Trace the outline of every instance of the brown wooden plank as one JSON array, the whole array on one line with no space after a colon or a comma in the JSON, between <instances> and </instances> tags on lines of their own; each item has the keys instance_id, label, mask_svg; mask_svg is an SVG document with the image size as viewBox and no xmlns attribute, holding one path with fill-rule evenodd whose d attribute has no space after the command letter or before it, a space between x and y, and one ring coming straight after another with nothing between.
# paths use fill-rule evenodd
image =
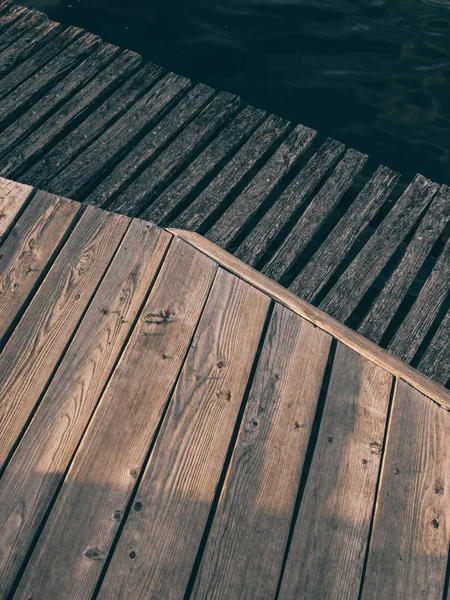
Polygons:
<instances>
[{"instance_id":1,"label":"brown wooden plank","mask_svg":"<svg viewBox=\"0 0 450 600\"><path fill-rule=\"evenodd\" d=\"M306 202L310 195L325 176L338 158L343 154L345 146L331 139L327 139L324 143L260 220L241 244L235 251L235 255L248 264L253 266L257 264L280 231L285 226L295 213Z\"/></svg>"},{"instance_id":2,"label":"brown wooden plank","mask_svg":"<svg viewBox=\"0 0 450 600\"><path fill-rule=\"evenodd\" d=\"M273 279L278 280L294 265L300 254L310 242L341 199L354 183L355 178L362 169L368 157L352 149L346 153L324 185L313 199L302 215L286 236L280 246L274 253L272 257L263 268L263 272Z\"/></svg>"},{"instance_id":3,"label":"brown wooden plank","mask_svg":"<svg viewBox=\"0 0 450 600\"><path fill-rule=\"evenodd\" d=\"M0 34L2 34L14 23L25 16L28 10L25 7L14 5L10 1L9 5L3 5L1 18L0 21Z\"/></svg>"},{"instance_id":4,"label":"brown wooden plank","mask_svg":"<svg viewBox=\"0 0 450 600\"><path fill-rule=\"evenodd\" d=\"M24 426L27 422L76 327L128 226L129 220L125 217L106 213L88 206L82 217L14 331L0 356L0 470L4 464Z\"/></svg>"},{"instance_id":5,"label":"brown wooden plank","mask_svg":"<svg viewBox=\"0 0 450 600\"><path fill-rule=\"evenodd\" d=\"M256 213L263 203L281 181L298 162L300 158L312 142L317 132L299 124L289 135L269 160L260 170L244 190L206 234L206 238L223 247L227 247L242 230L245 225Z\"/></svg>"},{"instance_id":6,"label":"brown wooden plank","mask_svg":"<svg viewBox=\"0 0 450 600\"><path fill-rule=\"evenodd\" d=\"M0 177L0 242L4 239L11 228L18 215L30 199L33 189L29 186L11 181Z\"/></svg>"},{"instance_id":7,"label":"brown wooden plank","mask_svg":"<svg viewBox=\"0 0 450 600\"><path fill-rule=\"evenodd\" d=\"M311 303L329 280L356 240L380 208L386 201L399 179L399 175L385 167L381 166L376 171L352 204L349 209L341 218L335 227L326 237L323 242L296 278L290 285L289 289Z\"/></svg>"},{"instance_id":8,"label":"brown wooden plank","mask_svg":"<svg viewBox=\"0 0 450 600\"><path fill-rule=\"evenodd\" d=\"M339 320L344 321L348 318L397 248L405 238L437 191L439 186L418 174L378 227L370 239L348 267L320 304L320 308Z\"/></svg>"},{"instance_id":9,"label":"brown wooden plank","mask_svg":"<svg viewBox=\"0 0 450 600\"><path fill-rule=\"evenodd\" d=\"M448 385L450 381L450 309L449 309L435 333L418 366L418 369L430 377L444 385Z\"/></svg>"},{"instance_id":10,"label":"brown wooden plank","mask_svg":"<svg viewBox=\"0 0 450 600\"><path fill-rule=\"evenodd\" d=\"M0 262L0 345L4 337L11 327L35 289L47 264L53 259L62 244L67 232L79 210L79 204L42 192L38 192L33 199L11 232L1 249Z\"/></svg>"},{"instance_id":11,"label":"brown wooden plank","mask_svg":"<svg viewBox=\"0 0 450 600\"><path fill-rule=\"evenodd\" d=\"M450 539L450 488L449 484L450 464L450 414L399 379L397 386L390 423L379 494L362 593L362 600L375 599L407 598L411 600L429 598L441 599L443 595Z\"/></svg>"},{"instance_id":12,"label":"brown wooden plank","mask_svg":"<svg viewBox=\"0 0 450 600\"><path fill-rule=\"evenodd\" d=\"M74 588L79 599L91 597L139 474L142 468L151 442L180 370L205 303L217 268L213 262L181 240L174 240L153 289L118 365L105 391L66 478L16 594L16 598L42 597L71 597Z\"/></svg>"},{"instance_id":13,"label":"brown wooden plank","mask_svg":"<svg viewBox=\"0 0 450 600\"><path fill-rule=\"evenodd\" d=\"M391 375L342 344L338 344L316 445L289 552L280 592L280 598L303 598L314 599L357 598L361 581L382 454L389 402L393 379Z\"/></svg>"},{"instance_id":14,"label":"brown wooden plank","mask_svg":"<svg viewBox=\"0 0 450 600\"><path fill-rule=\"evenodd\" d=\"M129 516L116 548L98 598L182 598L192 569L246 387L269 305L269 298L226 271L220 269L175 391L159 436L136 496L134 507Z\"/></svg>"},{"instance_id":15,"label":"brown wooden plank","mask_svg":"<svg viewBox=\"0 0 450 600\"><path fill-rule=\"evenodd\" d=\"M6 30L0 38L0 51L1 51L13 44L16 40L21 38L29 29L36 26L47 17L42 13L34 10L26 10L21 16L21 17L8 26Z\"/></svg>"},{"instance_id":16,"label":"brown wooden plank","mask_svg":"<svg viewBox=\"0 0 450 600\"><path fill-rule=\"evenodd\" d=\"M275 597L303 465L329 351L331 337L277 303L271 319L233 455L208 539L193 593L192 598L262 599Z\"/></svg>"},{"instance_id":17,"label":"brown wooden plank","mask_svg":"<svg viewBox=\"0 0 450 600\"><path fill-rule=\"evenodd\" d=\"M133 220L66 354L31 423L14 454L0 482L0 505L5 508L0 513L0 536L2 540L2 551L0 555L0 595L8 595L33 539L60 484L111 372L130 332L172 237L153 225Z\"/></svg>"},{"instance_id":18,"label":"brown wooden plank","mask_svg":"<svg viewBox=\"0 0 450 600\"><path fill-rule=\"evenodd\" d=\"M406 250L405 254L385 285L362 322L358 327L359 332L376 343L380 343L382 337L419 271L434 244L441 234L450 217L450 189L446 186L441 186L440 190L433 199Z\"/></svg>"}]
</instances>

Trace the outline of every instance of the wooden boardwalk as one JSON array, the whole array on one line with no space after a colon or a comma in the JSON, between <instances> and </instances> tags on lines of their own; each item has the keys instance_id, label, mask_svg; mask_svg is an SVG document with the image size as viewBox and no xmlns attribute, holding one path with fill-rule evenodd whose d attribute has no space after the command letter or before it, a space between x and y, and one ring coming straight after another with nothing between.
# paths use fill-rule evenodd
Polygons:
<instances>
[{"instance_id":1,"label":"wooden boardwalk","mask_svg":"<svg viewBox=\"0 0 450 600\"><path fill-rule=\"evenodd\" d=\"M247 263L444 385L450 382L450 224L450 190L419 175L410 183L388 168L372 164L366 156L306 127L293 124L248 105L235 96L193 82L150 63L146 64L133 52L123 51L76 27L62 28L43 14L0 0L0 175L129 216L200 233Z\"/></svg>"},{"instance_id":2,"label":"wooden boardwalk","mask_svg":"<svg viewBox=\"0 0 450 600\"><path fill-rule=\"evenodd\" d=\"M9 188L9 204L3 207L8 230L0 249L0 468L0 597L29 600L112 599L352 599L445 600L450 533L450 392L195 233L171 230L38 191L32 198L27 185L1 183Z\"/></svg>"}]
</instances>

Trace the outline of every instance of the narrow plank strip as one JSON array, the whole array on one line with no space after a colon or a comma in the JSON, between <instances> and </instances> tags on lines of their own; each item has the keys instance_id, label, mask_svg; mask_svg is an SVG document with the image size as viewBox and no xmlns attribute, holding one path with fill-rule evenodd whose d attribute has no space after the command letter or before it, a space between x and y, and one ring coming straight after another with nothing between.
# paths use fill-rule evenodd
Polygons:
<instances>
[{"instance_id":1,"label":"narrow plank strip","mask_svg":"<svg viewBox=\"0 0 450 600\"><path fill-rule=\"evenodd\" d=\"M76 327L128 226L129 220L125 217L106 213L88 206L75 230L62 250L5 347L0 357L0 470L5 462L36 404Z\"/></svg>"},{"instance_id":2,"label":"narrow plank strip","mask_svg":"<svg viewBox=\"0 0 450 600\"><path fill-rule=\"evenodd\" d=\"M230 466L206 546L192 598L222 598L241 600L274 598L280 574L304 460L328 355L331 337L277 303L274 309Z\"/></svg>"},{"instance_id":3,"label":"narrow plank strip","mask_svg":"<svg viewBox=\"0 0 450 600\"><path fill-rule=\"evenodd\" d=\"M42 272L58 251L70 226L79 210L79 204L42 192L38 192L33 199L11 232L2 248L0 259L0 344L33 292L41 276Z\"/></svg>"},{"instance_id":4,"label":"narrow plank strip","mask_svg":"<svg viewBox=\"0 0 450 600\"><path fill-rule=\"evenodd\" d=\"M195 199L173 222L178 227L185 227L191 230L198 230L233 192L249 177L256 171L272 150L274 146L289 129L290 123L272 115L267 118L258 128L230 161L199 195Z\"/></svg>"},{"instance_id":5,"label":"narrow plank strip","mask_svg":"<svg viewBox=\"0 0 450 600\"><path fill-rule=\"evenodd\" d=\"M12 1L8 0L1 0L0 5L0 31L2 31L2 26L4 22L4 19L8 19L7 15L12 8Z\"/></svg>"},{"instance_id":6,"label":"narrow plank strip","mask_svg":"<svg viewBox=\"0 0 450 600\"><path fill-rule=\"evenodd\" d=\"M31 196L33 189L29 186L11 181L0 177L0 242L5 238L9 230L12 226L19 213L26 204Z\"/></svg>"},{"instance_id":7,"label":"narrow plank strip","mask_svg":"<svg viewBox=\"0 0 450 600\"><path fill-rule=\"evenodd\" d=\"M421 176L417 175L401 197L396 203L368 241L321 303L319 307L340 321L344 321L349 317L382 269L407 235L440 186Z\"/></svg>"},{"instance_id":8,"label":"narrow plank strip","mask_svg":"<svg viewBox=\"0 0 450 600\"><path fill-rule=\"evenodd\" d=\"M448 385L450 378L450 309L443 319L424 354L418 366L420 371L444 385Z\"/></svg>"},{"instance_id":9,"label":"narrow plank strip","mask_svg":"<svg viewBox=\"0 0 450 600\"><path fill-rule=\"evenodd\" d=\"M25 15L28 10L24 7L13 5L12 2L7 5L3 5L2 14L0 21L0 34L2 34L14 23Z\"/></svg>"},{"instance_id":10,"label":"narrow plank strip","mask_svg":"<svg viewBox=\"0 0 450 600\"><path fill-rule=\"evenodd\" d=\"M74 130L58 143L53 145L46 155L20 177L23 181L34 181L33 185L48 189L53 178L68 165L85 149L97 139L107 128L110 124L116 121L148 91L161 76L165 70L149 62L114 93L98 108L92 113Z\"/></svg>"},{"instance_id":11,"label":"narrow plank strip","mask_svg":"<svg viewBox=\"0 0 450 600\"><path fill-rule=\"evenodd\" d=\"M26 10L21 17L9 25L7 29L0 38L0 51L2 51L11 45L17 40L21 38L29 29L36 26L47 17L42 13L34 10Z\"/></svg>"},{"instance_id":12,"label":"narrow plank strip","mask_svg":"<svg viewBox=\"0 0 450 600\"><path fill-rule=\"evenodd\" d=\"M2 540L2 551L0 555L0 595L7 597L32 541L60 484L105 385L137 316L171 239L169 234L148 223L133 221L62 362L33 419L0 481L0 505L4 507L0 517L0 536Z\"/></svg>"},{"instance_id":13,"label":"narrow plank strip","mask_svg":"<svg viewBox=\"0 0 450 600\"><path fill-rule=\"evenodd\" d=\"M177 137L163 153L146 169L142 173L111 205L114 210L122 211L132 215L140 214L170 179L180 172L186 164L195 157L198 152L238 108L240 101L236 96L226 93L219 93ZM142 217L157 223L161 221L162 215L152 204L149 209L144 211Z\"/></svg>"},{"instance_id":14,"label":"narrow plank strip","mask_svg":"<svg viewBox=\"0 0 450 600\"><path fill-rule=\"evenodd\" d=\"M257 264L280 231L288 222L292 216L305 202L332 166L344 152L345 146L331 139L327 139L319 149L262 218L236 250L235 255L248 264L253 266Z\"/></svg>"},{"instance_id":15,"label":"narrow plank strip","mask_svg":"<svg viewBox=\"0 0 450 600\"><path fill-rule=\"evenodd\" d=\"M317 133L313 130L300 125L293 130L266 164L261 168L257 174L244 190L206 234L208 239L223 247L227 247L242 230L245 225L254 215L278 184L298 162L302 155L310 145Z\"/></svg>"},{"instance_id":16,"label":"narrow plank strip","mask_svg":"<svg viewBox=\"0 0 450 600\"><path fill-rule=\"evenodd\" d=\"M338 344L320 428L312 462L294 531L280 592L280 599L301 597L312 599L358 598L382 454L388 407L393 379L391 375L342 344Z\"/></svg>"},{"instance_id":17,"label":"narrow plank strip","mask_svg":"<svg viewBox=\"0 0 450 600\"><path fill-rule=\"evenodd\" d=\"M362 169L368 157L352 149L347 151L345 155L324 185L313 199L303 214L286 236L280 247L276 251L268 263L264 266L263 271L271 278L278 280L293 266L299 255L303 251L341 199L353 184L356 176Z\"/></svg>"},{"instance_id":18,"label":"narrow plank strip","mask_svg":"<svg viewBox=\"0 0 450 600\"><path fill-rule=\"evenodd\" d=\"M123 191L133 180L163 148L169 144L172 140L207 103L215 93L213 89L208 86L200 84L195 86L161 121L158 125L147 134L127 155L88 197L88 202L99 206L105 205Z\"/></svg>"},{"instance_id":19,"label":"narrow plank strip","mask_svg":"<svg viewBox=\"0 0 450 600\"><path fill-rule=\"evenodd\" d=\"M32 133L20 143L13 146L10 153L0 163L0 170L9 177L14 178L27 168L31 161L36 162L40 157L51 145L54 140L59 137L94 104L99 102L113 91L138 68L141 58L136 53L125 51L114 59L115 50L111 55L112 61L103 70L101 63L99 66L100 72L71 98L46 120ZM87 71L87 64L80 64L80 70ZM73 73L71 79L77 74Z\"/></svg>"},{"instance_id":20,"label":"narrow plank strip","mask_svg":"<svg viewBox=\"0 0 450 600\"><path fill-rule=\"evenodd\" d=\"M434 244L441 234L450 217L450 189L446 186L441 186L439 191L432 200L423 219L420 224L403 257L362 322L358 328L359 332L373 341L379 343L389 324L409 289Z\"/></svg>"},{"instance_id":21,"label":"narrow plank strip","mask_svg":"<svg viewBox=\"0 0 450 600\"><path fill-rule=\"evenodd\" d=\"M427 598L442 599L448 557L450 530L450 487L449 483L450 465L450 415L404 382L399 379L394 400L380 489L362 594L362 599L407 598L411 600Z\"/></svg>"},{"instance_id":22,"label":"narrow plank strip","mask_svg":"<svg viewBox=\"0 0 450 600\"><path fill-rule=\"evenodd\" d=\"M220 269L182 372L160 434L138 490L134 507L128 518L116 548L99 595L100 599L113 598L182 598L192 569L246 387L270 302L269 298L226 271ZM135 555L130 557L130 549Z\"/></svg>"},{"instance_id":23,"label":"narrow plank strip","mask_svg":"<svg viewBox=\"0 0 450 600\"><path fill-rule=\"evenodd\" d=\"M299 295L306 300L312 302L332 276L338 266L350 249L352 245L388 198L399 179L400 175L382 166L377 170L352 204L350 208L326 238L293 282L289 286L290 290Z\"/></svg>"},{"instance_id":24,"label":"narrow plank strip","mask_svg":"<svg viewBox=\"0 0 450 600\"><path fill-rule=\"evenodd\" d=\"M158 82L119 119L115 122L81 154L49 183L49 190L57 194L56 190L65 190L64 194L75 199L83 194L88 193L90 188L100 181L105 172L112 169L114 162L137 137L143 128L148 128L158 120L168 111L190 86L190 81L170 72ZM79 172L83 172L83 178L79 177Z\"/></svg>"},{"instance_id":25,"label":"narrow plank strip","mask_svg":"<svg viewBox=\"0 0 450 600\"><path fill-rule=\"evenodd\" d=\"M181 240L173 241L162 269L123 355L109 383L77 453L16 593L17 598L42 597L71 597L73 589L77 590L78 600L91 597L141 469L153 437L183 362L209 292L217 267L213 262Z\"/></svg>"},{"instance_id":26,"label":"narrow plank strip","mask_svg":"<svg viewBox=\"0 0 450 600\"><path fill-rule=\"evenodd\" d=\"M440 405L450 411L450 391L440 385L349 328L275 282L239 260L234 256L196 233L170 228L170 232L186 241L224 267L259 289L293 311L333 336L360 354L394 375L403 379L431 398Z\"/></svg>"}]
</instances>

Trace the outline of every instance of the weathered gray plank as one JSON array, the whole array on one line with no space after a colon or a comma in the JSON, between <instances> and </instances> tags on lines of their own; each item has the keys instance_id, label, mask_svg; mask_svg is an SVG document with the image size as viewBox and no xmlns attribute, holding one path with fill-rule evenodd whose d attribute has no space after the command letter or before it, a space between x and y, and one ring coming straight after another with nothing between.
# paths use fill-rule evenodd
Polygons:
<instances>
[{"instance_id":1,"label":"weathered gray plank","mask_svg":"<svg viewBox=\"0 0 450 600\"><path fill-rule=\"evenodd\" d=\"M246 223L251 219L278 184L298 162L301 156L312 142L316 134L314 130L298 125L289 135L270 159L259 171L245 189L206 234L206 238L223 247L227 247L242 230Z\"/></svg>"},{"instance_id":2,"label":"weathered gray plank","mask_svg":"<svg viewBox=\"0 0 450 600\"><path fill-rule=\"evenodd\" d=\"M262 257L280 231L288 222L293 215L305 202L336 161L344 152L344 145L328 138L321 147L302 169L283 193L255 226L246 238L234 252L235 256L254 267Z\"/></svg>"},{"instance_id":3,"label":"weathered gray plank","mask_svg":"<svg viewBox=\"0 0 450 600\"><path fill-rule=\"evenodd\" d=\"M11 45L17 40L21 38L29 29L36 26L47 17L42 13L34 10L26 10L21 13L19 19L13 19L13 22L9 24L6 30L0 38L0 52Z\"/></svg>"},{"instance_id":4,"label":"weathered gray plank","mask_svg":"<svg viewBox=\"0 0 450 600\"><path fill-rule=\"evenodd\" d=\"M352 245L387 199L398 181L400 175L382 166L377 170L352 204L350 208L324 240L321 245L307 263L300 273L290 285L289 289L306 300L312 302L332 276L339 264L350 249Z\"/></svg>"},{"instance_id":5,"label":"weathered gray plank","mask_svg":"<svg viewBox=\"0 0 450 600\"><path fill-rule=\"evenodd\" d=\"M143 467L147 452L184 360L210 289L217 267L211 260L181 240L174 239L157 280L119 363L105 391L79 448L23 577L16 597L68 598L76 588L78 600L91 598L98 578L102 570L139 474Z\"/></svg>"},{"instance_id":6,"label":"weathered gray plank","mask_svg":"<svg viewBox=\"0 0 450 600\"><path fill-rule=\"evenodd\" d=\"M33 189L29 186L4 179L0 177L0 244L6 237L6 236L13 225L19 213L27 203L31 196Z\"/></svg>"},{"instance_id":7,"label":"weathered gray plank","mask_svg":"<svg viewBox=\"0 0 450 600\"><path fill-rule=\"evenodd\" d=\"M350 315L382 269L407 235L438 189L438 185L418 175L399 199L368 241L321 303L319 307L340 321L345 321Z\"/></svg>"},{"instance_id":8,"label":"weathered gray plank","mask_svg":"<svg viewBox=\"0 0 450 600\"><path fill-rule=\"evenodd\" d=\"M286 236L283 242L263 269L264 274L278 281L295 263L299 255L313 238L339 201L349 189L353 183L356 176L362 169L368 157L354 150L348 150L324 185L313 199L300 218Z\"/></svg>"},{"instance_id":9,"label":"weathered gray plank","mask_svg":"<svg viewBox=\"0 0 450 600\"><path fill-rule=\"evenodd\" d=\"M4 598L8 595L34 537L62 480L74 453L130 332L172 236L147 223L133 220L106 274L31 423L14 454L0 482L0 505L4 508L0 515L0 536L2 540L2 549L0 553L0 593Z\"/></svg>"},{"instance_id":10,"label":"weathered gray plank","mask_svg":"<svg viewBox=\"0 0 450 600\"><path fill-rule=\"evenodd\" d=\"M290 124L284 120L274 116L269 116L258 128L222 170L195 199L173 222L174 226L196 231L218 210L224 201L249 177L256 171L272 150L274 146L288 130Z\"/></svg>"},{"instance_id":11,"label":"weathered gray plank","mask_svg":"<svg viewBox=\"0 0 450 600\"><path fill-rule=\"evenodd\" d=\"M444 317L441 323L435 333L418 366L418 369L428 376L444 385L448 385L450 381L450 309Z\"/></svg>"},{"instance_id":12,"label":"weathered gray plank","mask_svg":"<svg viewBox=\"0 0 450 600\"><path fill-rule=\"evenodd\" d=\"M271 319L231 462L211 528L192 596L193 599L222 598L241 600L274 598L279 578L302 470L328 355L331 337L277 303Z\"/></svg>"},{"instance_id":13,"label":"weathered gray plank","mask_svg":"<svg viewBox=\"0 0 450 600\"><path fill-rule=\"evenodd\" d=\"M443 597L450 538L450 487L448 483L450 468L450 414L399 379L394 400L388 435L380 488L375 515L365 578L362 591L362 600L379 600L396 598L421 599L439 599Z\"/></svg>"}]
</instances>

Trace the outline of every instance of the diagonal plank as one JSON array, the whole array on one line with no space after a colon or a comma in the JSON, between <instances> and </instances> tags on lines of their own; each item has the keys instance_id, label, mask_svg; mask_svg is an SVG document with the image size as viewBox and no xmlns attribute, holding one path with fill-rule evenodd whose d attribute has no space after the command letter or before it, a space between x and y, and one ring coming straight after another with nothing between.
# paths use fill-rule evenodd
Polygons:
<instances>
[{"instance_id":1,"label":"diagonal plank","mask_svg":"<svg viewBox=\"0 0 450 600\"><path fill-rule=\"evenodd\" d=\"M26 205L31 197L33 190L30 186L25 185L4 179L0 177L0 242L3 241L20 213Z\"/></svg>"},{"instance_id":2,"label":"diagonal plank","mask_svg":"<svg viewBox=\"0 0 450 600\"><path fill-rule=\"evenodd\" d=\"M362 591L362 600L379 600L395 598L422 599L439 599L443 597L450 538L450 414L402 381L398 379L389 428L378 501L376 509L365 578Z\"/></svg>"},{"instance_id":3,"label":"diagonal plank","mask_svg":"<svg viewBox=\"0 0 450 600\"><path fill-rule=\"evenodd\" d=\"M181 368L208 295L217 267L212 261L179 239L173 241L161 271L127 346L104 393L70 469L23 577L16 597L64 598L71 597L73 588L77 590L78 599L91 598L141 470L152 440Z\"/></svg>"},{"instance_id":4,"label":"diagonal plank","mask_svg":"<svg viewBox=\"0 0 450 600\"><path fill-rule=\"evenodd\" d=\"M87 207L77 226L62 250L13 333L0 356L0 470L3 466L17 439L37 404L75 329L129 224L129 218Z\"/></svg>"},{"instance_id":5,"label":"diagonal plank","mask_svg":"<svg viewBox=\"0 0 450 600\"><path fill-rule=\"evenodd\" d=\"M206 545L192 598L221 598L245 600L275 597L302 470L332 338L277 303L267 333L233 455Z\"/></svg>"},{"instance_id":6,"label":"diagonal plank","mask_svg":"<svg viewBox=\"0 0 450 600\"><path fill-rule=\"evenodd\" d=\"M0 257L0 346L3 345L4 337L17 319L24 306L34 291L47 265L57 253L72 223L80 208L79 204L42 192L37 192L3 245Z\"/></svg>"},{"instance_id":7,"label":"diagonal plank","mask_svg":"<svg viewBox=\"0 0 450 600\"><path fill-rule=\"evenodd\" d=\"M33 10L26 10L19 19L10 24L7 29L0 38L0 52L11 45L17 40L21 38L29 29L36 26L46 18L43 13Z\"/></svg>"},{"instance_id":8,"label":"diagonal plank","mask_svg":"<svg viewBox=\"0 0 450 600\"><path fill-rule=\"evenodd\" d=\"M9 593L40 525L71 461L73 455L131 330L171 239L171 235L143 221L133 221L130 226L112 263L105 276L32 421L14 454L0 482L0 505L6 508L0 514L0 536L2 543L0 554L0 596L5 596Z\"/></svg>"},{"instance_id":9,"label":"diagonal plank","mask_svg":"<svg viewBox=\"0 0 450 600\"><path fill-rule=\"evenodd\" d=\"M227 451L239 411L269 306L269 298L226 271L220 269L191 348L188 355L149 463L137 492L136 501L123 530L98 598L182 598L186 588L222 470Z\"/></svg>"},{"instance_id":10,"label":"diagonal plank","mask_svg":"<svg viewBox=\"0 0 450 600\"><path fill-rule=\"evenodd\" d=\"M433 379L439 382L443 385L447 385L450 381L450 307L435 333L418 366L418 369Z\"/></svg>"},{"instance_id":11,"label":"diagonal plank","mask_svg":"<svg viewBox=\"0 0 450 600\"><path fill-rule=\"evenodd\" d=\"M28 11L25 7L17 6L10 2L8 5L4 4L2 6L2 12L0 20L0 36L14 23L25 16Z\"/></svg>"}]
</instances>

